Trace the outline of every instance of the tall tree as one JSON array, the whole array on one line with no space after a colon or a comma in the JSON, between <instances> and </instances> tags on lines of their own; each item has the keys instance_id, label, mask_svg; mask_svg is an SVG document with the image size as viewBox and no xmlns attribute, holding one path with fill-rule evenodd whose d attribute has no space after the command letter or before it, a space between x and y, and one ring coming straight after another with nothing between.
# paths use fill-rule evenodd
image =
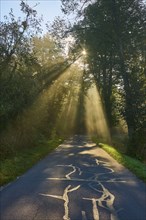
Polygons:
<instances>
[{"instance_id":1,"label":"tall tree","mask_svg":"<svg viewBox=\"0 0 146 220\"><path fill-rule=\"evenodd\" d=\"M63 6L63 11L66 13L70 13L76 11L79 17L79 11L81 16L79 22L73 27L76 33L76 37L79 39L79 43L84 43L88 51L88 57L90 68L94 75L97 83L101 90L109 122L114 110L112 106L116 106L113 102L114 88L117 87L116 91L122 92L121 96L123 100L122 103L122 115L125 119L128 127L129 138L133 146L133 139L136 143L131 153L137 153L138 151L136 146L138 141L134 138L142 134L144 139L145 110L144 110L146 94L145 93L145 55L146 17L146 6L142 0L134 0L136 1L126 0L122 1L118 0L113 0L105 1L107 0L86 1L84 0L79 2L75 0L71 1L62 0Z\"/></svg>"},{"instance_id":2,"label":"tall tree","mask_svg":"<svg viewBox=\"0 0 146 220\"><path fill-rule=\"evenodd\" d=\"M5 16L5 20L0 22L1 31L0 36L1 41L0 48L0 54L1 52L0 61L0 71L1 75L0 86L0 115L2 129L5 123L5 122L12 118L26 106L30 103L36 94L37 87L33 79L33 73L35 72L37 65L37 61L32 51L32 47L31 42L32 37L40 31L40 19L36 17L37 12L21 0L20 7L21 5L21 11L24 13L25 17L23 20L15 18L12 8L9 16Z\"/></svg>"}]
</instances>

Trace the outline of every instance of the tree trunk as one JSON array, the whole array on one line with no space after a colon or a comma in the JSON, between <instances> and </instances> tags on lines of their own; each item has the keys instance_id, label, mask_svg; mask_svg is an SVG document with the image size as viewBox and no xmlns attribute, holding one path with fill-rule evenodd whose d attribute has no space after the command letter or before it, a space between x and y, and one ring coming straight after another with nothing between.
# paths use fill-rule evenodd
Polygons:
<instances>
[{"instance_id":1,"label":"tree trunk","mask_svg":"<svg viewBox=\"0 0 146 220\"><path fill-rule=\"evenodd\" d=\"M118 47L119 53L120 62L121 74L123 79L125 94L125 105L126 103L125 110L126 120L128 128L128 133L130 140L132 137L132 135L134 131L134 116L132 106L132 98L130 86L128 74L126 70L125 59L124 53L123 44L121 37L121 26L118 14L119 14L116 2L115 0L111 0L111 10L112 16L115 32L117 36L117 42L116 42Z\"/></svg>"}]
</instances>

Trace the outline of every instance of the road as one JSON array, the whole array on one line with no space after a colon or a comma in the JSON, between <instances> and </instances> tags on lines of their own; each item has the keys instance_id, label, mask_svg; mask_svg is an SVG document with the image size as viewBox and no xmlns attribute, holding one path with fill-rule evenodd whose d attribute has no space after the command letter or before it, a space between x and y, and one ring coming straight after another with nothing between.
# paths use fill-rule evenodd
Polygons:
<instances>
[{"instance_id":1,"label":"road","mask_svg":"<svg viewBox=\"0 0 146 220\"><path fill-rule=\"evenodd\" d=\"M86 137L79 136L75 136L62 144L57 149L14 182L5 187L1 191L1 220L146 220L146 185L138 179L130 172L118 163L104 151L93 143Z\"/></svg>"}]
</instances>

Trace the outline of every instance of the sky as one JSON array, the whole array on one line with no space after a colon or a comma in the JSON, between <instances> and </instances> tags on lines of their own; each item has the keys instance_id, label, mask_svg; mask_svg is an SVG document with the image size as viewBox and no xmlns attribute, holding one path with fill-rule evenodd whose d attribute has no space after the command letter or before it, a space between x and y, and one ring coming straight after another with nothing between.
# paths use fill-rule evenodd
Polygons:
<instances>
[{"instance_id":1,"label":"sky","mask_svg":"<svg viewBox=\"0 0 146 220\"><path fill-rule=\"evenodd\" d=\"M27 2L29 6L33 7L34 6L38 3L39 3L35 8L35 10L37 10L39 16L43 15L43 17L44 21L42 26L45 33L45 23L48 21L52 22L56 16L58 16L63 17L64 15L61 10L61 1L59 0L25 0L25 2ZM15 16L17 17L21 17L22 15L20 8L20 0L0 0L0 20L3 20L4 15L8 15L9 11L10 13L10 8L12 8Z\"/></svg>"}]
</instances>

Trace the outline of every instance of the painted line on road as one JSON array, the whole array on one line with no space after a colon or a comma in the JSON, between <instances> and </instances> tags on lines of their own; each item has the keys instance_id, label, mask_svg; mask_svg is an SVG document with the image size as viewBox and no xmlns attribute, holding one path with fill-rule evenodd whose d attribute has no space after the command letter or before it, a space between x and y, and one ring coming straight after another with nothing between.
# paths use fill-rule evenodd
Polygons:
<instances>
[{"instance_id":1,"label":"painted line on road","mask_svg":"<svg viewBox=\"0 0 146 220\"><path fill-rule=\"evenodd\" d=\"M71 179L63 178L47 178L47 180L62 181L70 181L85 182L96 182L94 183L103 182L121 182L122 183L123 182L124 183L128 181L122 180L111 179L109 180L102 180L88 179L81 179L75 178ZM130 179L128 182L132 182Z\"/></svg>"}]
</instances>

